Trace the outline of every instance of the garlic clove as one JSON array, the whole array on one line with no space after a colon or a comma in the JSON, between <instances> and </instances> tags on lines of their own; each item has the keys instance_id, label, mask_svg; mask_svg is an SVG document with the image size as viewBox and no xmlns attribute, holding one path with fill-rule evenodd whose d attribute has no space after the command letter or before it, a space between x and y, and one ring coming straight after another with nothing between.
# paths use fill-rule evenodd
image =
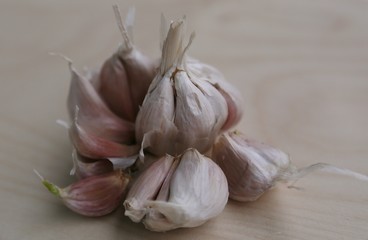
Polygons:
<instances>
[{"instance_id":1,"label":"garlic clove","mask_svg":"<svg viewBox=\"0 0 368 240\"><path fill-rule=\"evenodd\" d=\"M213 147L212 154L213 159L221 168L224 172L228 181L230 198L239 201L253 201L260 197L265 192L276 184L280 179L284 173L289 171L290 167L290 161L288 155L282 151L257 141L248 139L241 133L237 131L226 133L221 135Z\"/></svg>"},{"instance_id":2,"label":"garlic clove","mask_svg":"<svg viewBox=\"0 0 368 240\"><path fill-rule=\"evenodd\" d=\"M85 128L97 135L101 135L105 138L114 141L128 143L134 142L134 124L121 119L110 110L98 94L91 82L94 82L96 78L96 73L91 73L88 75L88 79L77 73L69 60L69 66L71 73L71 80L68 98L68 105L69 115L72 120L78 116L79 123ZM78 114L75 108L79 109Z\"/></svg>"},{"instance_id":3,"label":"garlic clove","mask_svg":"<svg viewBox=\"0 0 368 240\"><path fill-rule=\"evenodd\" d=\"M232 85L226 81L222 73L214 67L192 58L188 58L187 66L190 70L191 75L199 77L202 77L203 80L209 83L216 88L226 101L228 109L228 114L227 119L225 123L222 127L224 131L234 126L240 121L243 114L243 98L240 92Z\"/></svg>"},{"instance_id":4,"label":"garlic clove","mask_svg":"<svg viewBox=\"0 0 368 240\"><path fill-rule=\"evenodd\" d=\"M144 147L150 152L158 156L164 156L166 153L171 154L175 150L172 144L175 143L177 134L177 127L175 126L173 121L174 117L174 92L169 77L171 72L168 72L162 80L156 80L161 77L157 75L148 93L138 114L136 121L136 136L137 142L142 142L142 152Z\"/></svg>"},{"instance_id":5,"label":"garlic clove","mask_svg":"<svg viewBox=\"0 0 368 240\"><path fill-rule=\"evenodd\" d=\"M99 159L97 160L84 157L77 153L78 152L74 149L73 154L72 152L73 164L73 168L70 173L72 175L76 175L77 178L80 179L103 174L114 171L113 163L110 161L106 159Z\"/></svg>"},{"instance_id":6,"label":"garlic clove","mask_svg":"<svg viewBox=\"0 0 368 240\"><path fill-rule=\"evenodd\" d=\"M61 199L66 206L73 211L81 215L93 217L102 216L112 212L120 205L123 194L129 182L129 177L119 170L105 174L85 178L64 188L61 188L43 178L36 170L35 172L41 179L43 184L49 191Z\"/></svg>"},{"instance_id":7,"label":"garlic clove","mask_svg":"<svg viewBox=\"0 0 368 240\"><path fill-rule=\"evenodd\" d=\"M154 199L154 198L158 193L162 184L164 181L173 163L174 158L168 155L161 158L150 165L138 178L133 184L124 202L125 211L125 215L129 217L132 221L137 222L141 221L145 214L145 209L144 207L145 201Z\"/></svg>"},{"instance_id":8,"label":"garlic clove","mask_svg":"<svg viewBox=\"0 0 368 240\"><path fill-rule=\"evenodd\" d=\"M212 145L217 134L218 134L226 119L227 113L227 108L226 103L222 96L212 87L206 84L202 84L199 80L191 80L185 71L178 71L174 77L176 94L175 124L179 131L178 135L180 136L178 139L179 148L176 153L178 152L182 152L189 147L195 147L198 151L203 152L207 151Z\"/></svg>"},{"instance_id":9,"label":"garlic clove","mask_svg":"<svg viewBox=\"0 0 368 240\"><path fill-rule=\"evenodd\" d=\"M273 147L258 141L246 138L245 135L237 131L226 133L221 135L213 147L212 152L212 157L217 164L221 167L227 178L229 185L230 198L240 201L253 201L257 199L265 192L273 187L279 182L285 182L289 183L289 187L293 185L298 180L306 175L318 170L340 174L355 178L364 181L368 181L368 176L348 169L338 167L325 163L316 163L299 169L292 165L288 155L279 149Z\"/></svg>"},{"instance_id":10,"label":"garlic clove","mask_svg":"<svg viewBox=\"0 0 368 240\"><path fill-rule=\"evenodd\" d=\"M75 119L74 123L70 126L69 132L70 138L74 146L77 150L79 154L86 157L95 159L106 158L123 158L133 156L138 154L139 149L139 145L127 145L118 143L110 140L103 137L98 136L84 128L78 123L78 119Z\"/></svg>"},{"instance_id":11,"label":"garlic clove","mask_svg":"<svg viewBox=\"0 0 368 240\"><path fill-rule=\"evenodd\" d=\"M228 187L226 177L218 166L210 159L202 155L196 149L187 149L182 156L178 157L180 161L173 174L170 181L170 196L166 202L160 200L147 202L147 214L143 221L146 228L153 231L166 231L180 227L196 227L213 218L220 214L226 205L228 197Z\"/></svg>"},{"instance_id":12,"label":"garlic clove","mask_svg":"<svg viewBox=\"0 0 368 240\"><path fill-rule=\"evenodd\" d=\"M145 173L138 177L137 181L134 183L124 204L126 208L126 215L130 217L134 222L142 221L147 229L160 232L166 231L181 227L196 227L213 218L220 214L226 205L228 197L228 186L225 175L219 167L210 159L202 155L196 149L188 149L181 155L175 158L169 157L170 161L167 161L168 156L161 159L146 169ZM149 184L156 172L155 166L161 165L166 161L164 176L160 175L160 181L156 183L154 188ZM128 214L131 210L131 206L132 200L140 203L136 205L135 211L139 213L139 217L135 218ZM149 198L145 197L141 198L141 192L145 193L150 188L151 194ZM136 189L132 193L132 189Z\"/></svg>"},{"instance_id":13,"label":"garlic clove","mask_svg":"<svg viewBox=\"0 0 368 240\"><path fill-rule=\"evenodd\" d=\"M131 31L134 17L133 9L131 9L127 16L129 25L125 27L121 19L120 12L117 5L114 5L114 11L119 28L123 37L123 42L117 51L102 66L99 78L98 91L111 109L120 117L129 121L134 122L137 114L146 94L150 84L155 75L155 71L156 67L154 62L138 50L133 44L127 29Z\"/></svg>"}]
</instances>

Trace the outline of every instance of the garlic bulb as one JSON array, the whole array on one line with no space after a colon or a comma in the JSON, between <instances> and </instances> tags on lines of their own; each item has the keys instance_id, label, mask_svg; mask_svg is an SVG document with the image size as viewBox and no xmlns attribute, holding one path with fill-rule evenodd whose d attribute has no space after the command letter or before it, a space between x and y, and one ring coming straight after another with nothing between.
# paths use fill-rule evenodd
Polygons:
<instances>
[{"instance_id":1,"label":"garlic bulb","mask_svg":"<svg viewBox=\"0 0 368 240\"><path fill-rule=\"evenodd\" d=\"M219 91L221 95L225 98L227 104L228 110L228 114L227 119L225 123L222 127L222 130L227 130L236 125L240 120L243 114L243 98L241 94L235 87L225 80L224 76L219 70L212 66L191 57L188 57L186 61L186 67L190 70L186 72L193 78L199 78L209 83ZM163 49L164 42L168 32L169 26L167 21L164 15L161 15L160 38L161 36L160 43L161 49Z\"/></svg>"},{"instance_id":2,"label":"garlic bulb","mask_svg":"<svg viewBox=\"0 0 368 240\"><path fill-rule=\"evenodd\" d=\"M219 167L210 159L202 155L196 149L188 149L181 155L175 158L168 155L155 162L149 167L145 171L133 184L124 203L125 209L125 215L130 217L135 222L142 221L147 229L160 232L182 227L195 227L220 214L226 205L228 197L228 188L225 176Z\"/></svg>"},{"instance_id":3,"label":"garlic bulb","mask_svg":"<svg viewBox=\"0 0 368 240\"><path fill-rule=\"evenodd\" d=\"M132 28L134 16L134 10L130 9L127 16L127 26L124 26L117 5L114 5L114 10L119 28L123 37L123 43L119 48L103 65L97 82L95 83L98 91L109 107L120 117L129 121L134 122L140 106L142 103L151 82L155 75L155 63L135 47L132 42Z\"/></svg>"},{"instance_id":4,"label":"garlic bulb","mask_svg":"<svg viewBox=\"0 0 368 240\"><path fill-rule=\"evenodd\" d=\"M206 152L212 145L216 136L217 136L227 120L228 114L228 107L225 99L217 89L207 81L204 81L200 75L191 75L190 70L187 66L185 57L185 53L190 45L194 35L192 35L189 44L184 48L183 43L185 24L185 19L171 23L165 42L163 46L161 62L159 70L156 76L150 86L136 120L136 138L138 142L142 142L142 149L147 148L147 150L155 155L161 156L167 153L173 155L181 154L185 149L193 147L202 153Z\"/></svg>"},{"instance_id":5,"label":"garlic bulb","mask_svg":"<svg viewBox=\"0 0 368 240\"><path fill-rule=\"evenodd\" d=\"M73 211L82 215L93 217L106 215L116 209L120 205L123 194L129 182L129 177L119 170L108 173L85 178L64 188L61 188L43 178L36 170L35 172L40 178L45 187L52 193L61 199L66 206Z\"/></svg>"}]
</instances>

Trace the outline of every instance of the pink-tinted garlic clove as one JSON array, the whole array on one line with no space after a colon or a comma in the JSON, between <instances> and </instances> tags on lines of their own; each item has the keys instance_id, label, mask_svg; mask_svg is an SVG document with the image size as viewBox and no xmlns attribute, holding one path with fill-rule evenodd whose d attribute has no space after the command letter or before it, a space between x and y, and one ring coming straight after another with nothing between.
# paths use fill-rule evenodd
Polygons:
<instances>
[{"instance_id":1,"label":"pink-tinted garlic clove","mask_svg":"<svg viewBox=\"0 0 368 240\"><path fill-rule=\"evenodd\" d=\"M247 139L244 135L237 131L226 133L221 135L213 147L212 158L221 168L225 174L227 178L229 186L229 197L235 200L242 201L253 201L260 197L265 192L276 184L282 177L284 173L289 171L290 167L290 163L288 155L277 149L257 141Z\"/></svg>"},{"instance_id":2,"label":"pink-tinted garlic clove","mask_svg":"<svg viewBox=\"0 0 368 240\"><path fill-rule=\"evenodd\" d=\"M242 103L242 98L238 92L236 90L232 91L226 91L220 87L218 87L218 90L225 99L227 103L228 110L228 114L227 119L225 123L222 128L223 131L227 130L235 126L241 119L243 114Z\"/></svg>"},{"instance_id":3,"label":"pink-tinted garlic clove","mask_svg":"<svg viewBox=\"0 0 368 240\"><path fill-rule=\"evenodd\" d=\"M112 162L106 159L91 159L84 157L79 154L78 154L76 150L74 150L72 155L73 159L73 168L71 171L71 175L75 175L78 179L80 179L103 174L114 171L114 167Z\"/></svg>"},{"instance_id":4,"label":"pink-tinted garlic clove","mask_svg":"<svg viewBox=\"0 0 368 240\"><path fill-rule=\"evenodd\" d=\"M121 204L123 193L124 193L129 182L129 177L121 171L118 170L113 172L101 175L89 177L78 181L64 188L61 188L43 178L42 176L35 171L37 175L41 178L43 184L49 191L61 199L66 206L73 211L82 215L93 217L102 216L110 213L116 209Z\"/></svg>"},{"instance_id":5,"label":"pink-tinted garlic clove","mask_svg":"<svg viewBox=\"0 0 368 240\"><path fill-rule=\"evenodd\" d=\"M227 177L229 188L230 198L240 201L253 201L257 199L264 193L273 187L279 182L288 182L291 186L298 180L306 175L318 170L326 171L348 176L364 181L368 181L368 176L347 169L341 168L325 163L316 163L299 169L292 165L288 155L279 149L273 147L261 142L255 140L249 139L244 135L238 131L223 133L213 147L212 154L212 158L221 168Z\"/></svg>"},{"instance_id":6,"label":"pink-tinted garlic clove","mask_svg":"<svg viewBox=\"0 0 368 240\"><path fill-rule=\"evenodd\" d=\"M155 71L156 67L154 61L143 54L134 46L122 21L117 5L115 5L114 8L118 25L123 36L123 43L120 47L117 52L112 55L102 66L99 78L98 91L109 107L118 115L122 118L132 122L134 122L137 114L146 94L150 84L155 75ZM127 26L131 29L133 26Z\"/></svg>"},{"instance_id":7,"label":"pink-tinted garlic clove","mask_svg":"<svg viewBox=\"0 0 368 240\"><path fill-rule=\"evenodd\" d=\"M96 135L102 135L108 140L126 143L131 143L135 141L134 134L134 124L121 119L112 112L98 94L90 81L95 81L96 76L95 72L88 75L89 79L87 79L76 72L76 71L73 67L71 62L69 62L70 71L72 76L70 86L68 98L68 109L70 117L73 120L78 116L79 123L86 129L93 132ZM77 107L79 110L77 113L76 109Z\"/></svg>"},{"instance_id":8,"label":"pink-tinted garlic clove","mask_svg":"<svg viewBox=\"0 0 368 240\"><path fill-rule=\"evenodd\" d=\"M77 150L79 154L86 157L94 159L109 158L127 158L138 154L140 147L138 144L132 145L126 145L111 141L103 137L98 136L93 133L88 131L79 124L77 119L70 127L69 132L70 138L74 146Z\"/></svg>"}]
</instances>

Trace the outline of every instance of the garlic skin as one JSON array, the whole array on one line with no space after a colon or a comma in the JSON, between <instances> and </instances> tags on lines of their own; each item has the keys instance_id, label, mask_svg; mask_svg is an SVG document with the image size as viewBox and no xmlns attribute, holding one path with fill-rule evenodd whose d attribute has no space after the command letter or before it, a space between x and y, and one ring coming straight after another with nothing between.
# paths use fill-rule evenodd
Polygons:
<instances>
[{"instance_id":1,"label":"garlic skin","mask_svg":"<svg viewBox=\"0 0 368 240\"><path fill-rule=\"evenodd\" d=\"M52 193L58 197L60 197L63 202L68 208L77 213L82 215L92 217L103 216L110 213L120 205L123 194L129 182L129 177L119 170L105 174L85 178L64 188L61 188L46 180L36 171L35 172L41 179L45 187Z\"/></svg>"},{"instance_id":2,"label":"garlic skin","mask_svg":"<svg viewBox=\"0 0 368 240\"><path fill-rule=\"evenodd\" d=\"M225 99L215 87L202 79L203 77L199 75L191 75L190 70L187 66L185 58L185 53L191 43L194 35L192 35L189 44L184 48L183 43L185 24L185 20L183 19L171 23L167 36L163 46L161 62L159 71L150 86L136 120L136 138L138 142L142 142L142 149L146 149L151 153L158 156L162 156L166 153L175 156L192 147L203 153L209 149L226 121L228 116L228 107Z\"/></svg>"},{"instance_id":3,"label":"garlic skin","mask_svg":"<svg viewBox=\"0 0 368 240\"><path fill-rule=\"evenodd\" d=\"M142 221L146 228L152 231L162 232L182 227L196 227L217 216L223 211L228 199L228 186L225 175L217 165L210 159L202 155L196 149L188 149L181 155L175 158L168 156L162 158L156 162L143 173L132 186L124 203L126 209L125 214L131 218L135 222ZM155 169L158 165L162 170L164 177L155 175ZM132 206L138 202L133 209L132 211ZM147 192L150 192L149 197L148 196Z\"/></svg>"},{"instance_id":4,"label":"garlic skin","mask_svg":"<svg viewBox=\"0 0 368 240\"><path fill-rule=\"evenodd\" d=\"M124 25L121 19L120 12L116 4L114 6L114 10L117 22L123 38L123 42L119 48L103 65L100 72L99 78L96 84L98 92L110 108L120 117L131 122L134 122L140 106L142 103L146 94L150 84L156 73L156 67L154 61L147 57L134 46L132 42L132 31L128 31L127 29L132 30L132 26L134 17L134 13L131 8L127 17L127 21L128 26Z\"/></svg>"},{"instance_id":5,"label":"garlic skin","mask_svg":"<svg viewBox=\"0 0 368 240\"><path fill-rule=\"evenodd\" d=\"M212 159L220 166L227 178L229 186L229 198L239 201L253 201L259 198L262 194L275 185L278 181L286 179L288 175L292 174L293 168L291 167L289 158L287 154L280 150L272 147L263 143L247 139L241 132L236 131L222 134L214 145L212 151Z\"/></svg>"}]
</instances>

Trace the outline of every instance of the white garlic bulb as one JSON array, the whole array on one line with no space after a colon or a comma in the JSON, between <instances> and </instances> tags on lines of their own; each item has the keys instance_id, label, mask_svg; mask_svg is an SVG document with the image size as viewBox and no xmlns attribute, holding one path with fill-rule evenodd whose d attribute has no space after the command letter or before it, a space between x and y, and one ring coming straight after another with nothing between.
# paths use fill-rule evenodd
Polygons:
<instances>
[{"instance_id":1,"label":"white garlic bulb","mask_svg":"<svg viewBox=\"0 0 368 240\"><path fill-rule=\"evenodd\" d=\"M173 155L178 155L188 148L195 148L202 153L206 152L212 145L216 137L220 132L226 121L228 116L228 107L225 99L217 89L207 81L203 80L201 74L191 74L186 62L185 53L189 46L192 40L194 35L192 35L189 43L184 49L183 43L185 24L185 19L171 23L165 42L163 46L162 57L159 71L155 78L152 82L141 108L138 114L136 122L136 138L138 142L142 142L142 149L147 147L147 150L155 155L161 156L167 153Z\"/></svg>"},{"instance_id":2,"label":"white garlic bulb","mask_svg":"<svg viewBox=\"0 0 368 240\"><path fill-rule=\"evenodd\" d=\"M220 214L226 205L228 197L228 187L225 175L217 165L210 159L202 155L196 149L188 149L181 155L177 157L166 156L155 162L142 173L135 182L130 190L124 203L125 209L125 215L130 217L133 221L137 222L142 221L147 229L160 232L182 227L195 227Z\"/></svg>"}]
</instances>

